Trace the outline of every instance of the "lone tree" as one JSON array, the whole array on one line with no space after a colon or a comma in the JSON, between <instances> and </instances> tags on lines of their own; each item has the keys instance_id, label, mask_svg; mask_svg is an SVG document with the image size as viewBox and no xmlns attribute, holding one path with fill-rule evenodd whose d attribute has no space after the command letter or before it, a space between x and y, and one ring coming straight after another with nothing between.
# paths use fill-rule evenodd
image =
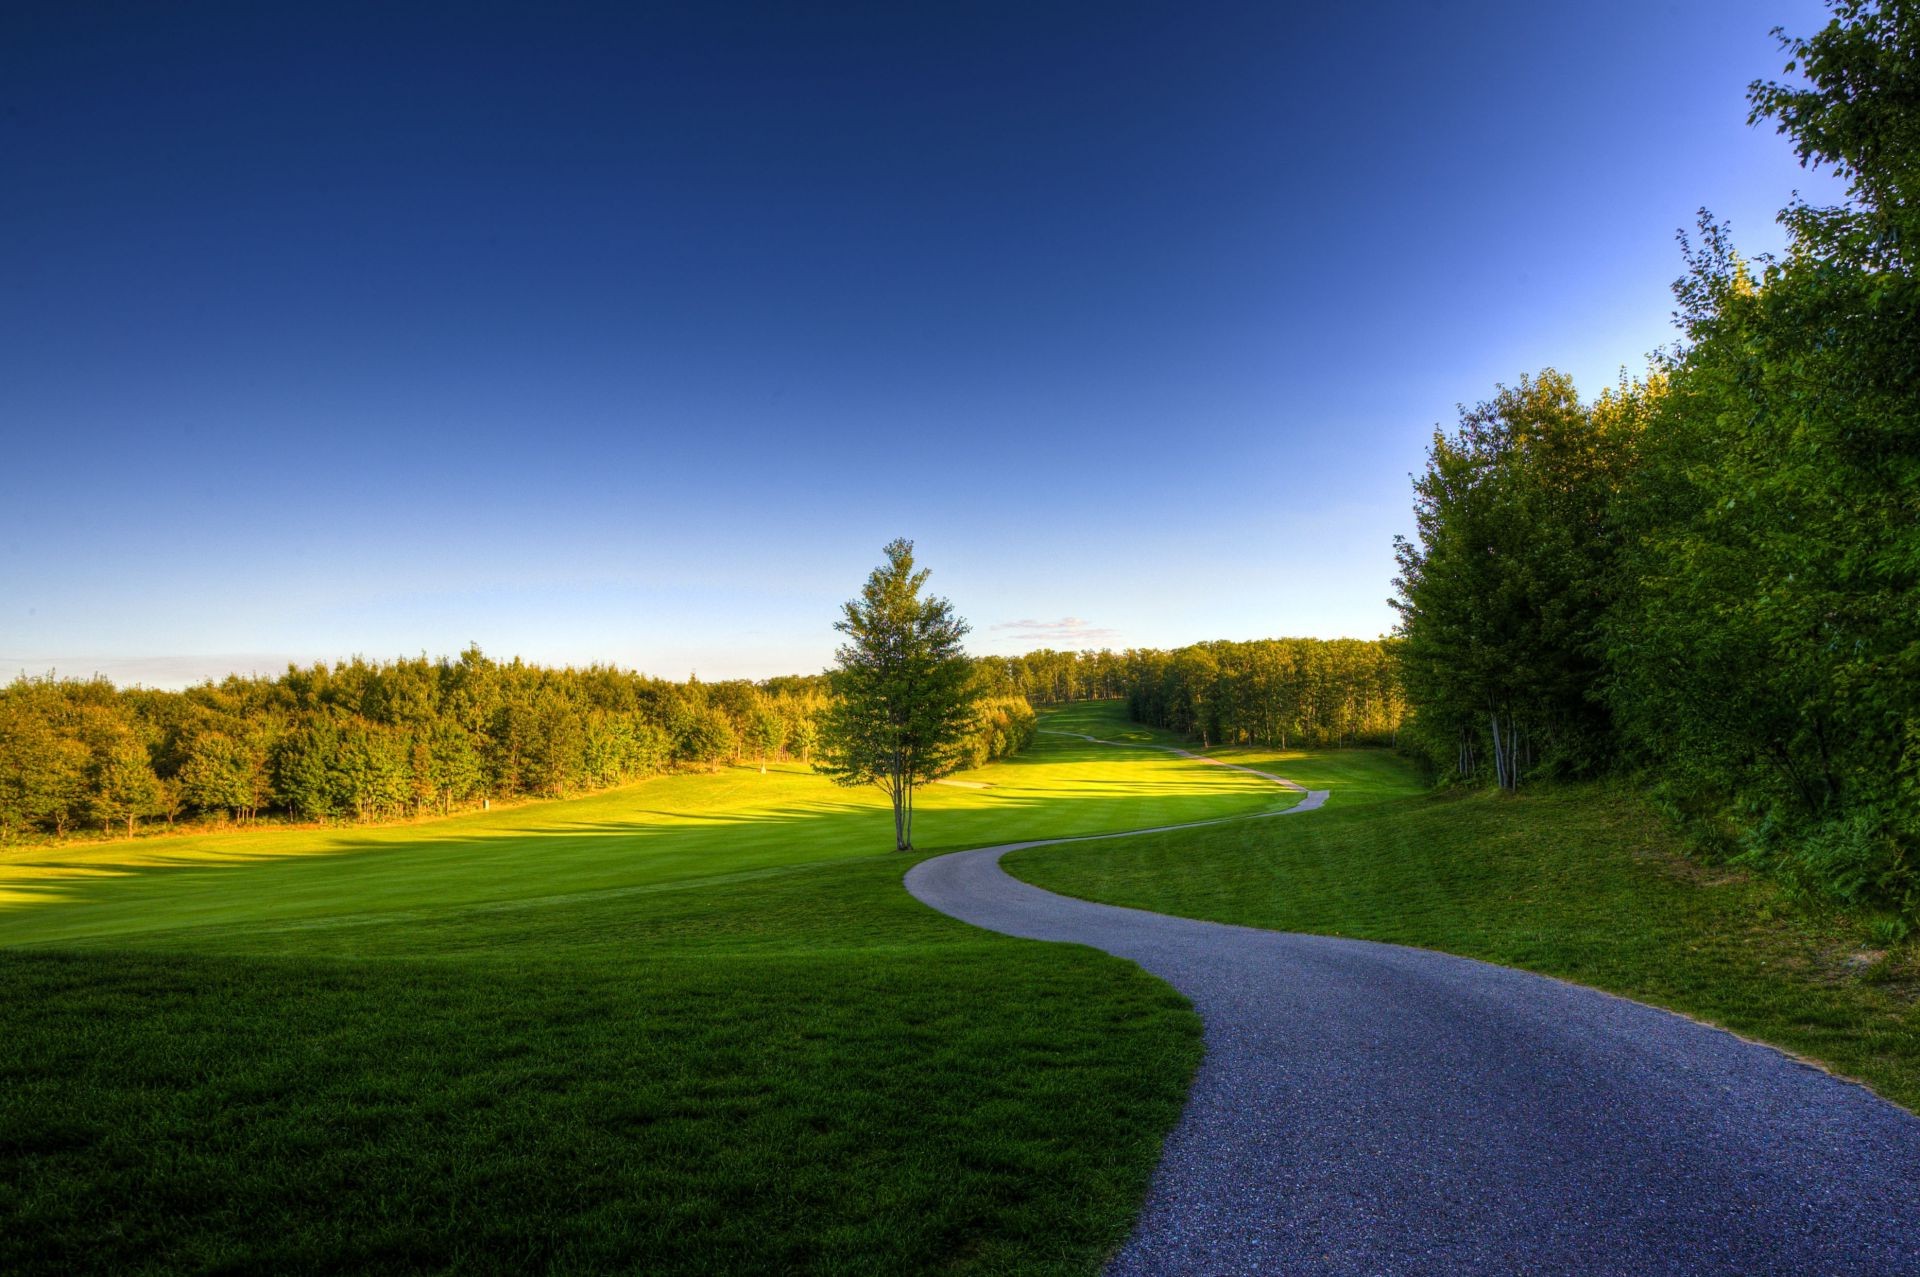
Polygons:
<instances>
[{"instance_id":1,"label":"lone tree","mask_svg":"<svg viewBox=\"0 0 1920 1277\"><path fill-rule=\"evenodd\" d=\"M836 629L848 639L836 652L838 667L831 675L836 698L821 723L822 770L840 785L876 784L890 796L894 810L897 850L911 850L914 787L954 770L961 761L961 745L974 717L976 695L972 667L959 644L969 628L945 599L919 597L928 572L914 570L912 542L898 538L885 547L886 562L871 573L859 598L846 603Z\"/></svg>"}]
</instances>

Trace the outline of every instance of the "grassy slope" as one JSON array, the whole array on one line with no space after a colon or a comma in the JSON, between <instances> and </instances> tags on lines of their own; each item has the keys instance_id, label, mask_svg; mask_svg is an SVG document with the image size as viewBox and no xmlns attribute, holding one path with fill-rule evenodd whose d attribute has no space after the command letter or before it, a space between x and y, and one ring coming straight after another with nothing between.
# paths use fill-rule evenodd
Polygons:
<instances>
[{"instance_id":1,"label":"grassy slope","mask_svg":"<svg viewBox=\"0 0 1920 1277\"><path fill-rule=\"evenodd\" d=\"M18 852L0 866L0 1271L168 1271L229 1266L279 1271L648 1267L654 1271L1090 1271L1125 1231L1198 1054L1197 1024L1181 1000L1128 965L1088 951L996 938L924 909L899 888L906 857L856 854L888 843L890 820L874 801L797 773L739 770L712 777L673 777L574 802L381 830L279 831ZM1046 737L1033 753L966 778L992 788L929 790L919 818L926 850L1252 810L1273 801L1272 789L1173 758Z\"/></svg>"},{"instance_id":2,"label":"grassy slope","mask_svg":"<svg viewBox=\"0 0 1920 1277\"><path fill-rule=\"evenodd\" d=\"M1614 787L1569 787L1520 795L1406 796L1414 781L1386 755L1361 753L1295 760L1266 753L1274 770L1334 791L1327 808L1306 817L1016 852L1005 863L1015 875L1066 894L1230 923L1359 937L1439 949L1551 974L1678 1010L1826 1063L1910 1108L1920 1108L1920 1006L1911 965L1874 962L1861 924L1792 903L1772 884L1735 871L1707 870L1685 858L1673 836L1633 793ZM1322 766L1361 769L1354 789L1316 779ZM1260 766L1259 751L1235 750L1221 755Z\"/></svg>"}]
</instances>

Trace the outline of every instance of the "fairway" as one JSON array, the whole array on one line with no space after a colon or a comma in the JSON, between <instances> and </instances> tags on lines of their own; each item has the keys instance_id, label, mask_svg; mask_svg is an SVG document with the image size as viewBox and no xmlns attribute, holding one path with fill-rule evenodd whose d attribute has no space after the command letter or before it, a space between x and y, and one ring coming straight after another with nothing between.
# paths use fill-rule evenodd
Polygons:
<instances>
[{"instance_id":1,"label":"fairway","mask_svg":"<svg viewBox=\"0 0 1920 1277\"><path fill-rule=\"evenodd\" d=\"M566 905L571 894L697 887L870 855L888 856L889 817L878 791L839 789L797 764L774 764L763 774L753 767L661 777L593 796L415 824L249 831L19 850L0 855L0 944L145 943L153 931L179 932L161 943L254 949L265 931L288 924L312 932L400 925L461 907ZM1257 779L1167 756L1110 749L1049 734L1020 756L924 789L917 801L923 852L950 850L1008 838L1087 834L1260 810L1288 800ZM1118 703L1097 703L1050 713L1047 724L1088 732L1121 720Z\"/></svg>"},{"instance_id":2,"label":"fairway","mask_svg":"<svg viewBox=\"0 0 1920 1277\"><path fill-rule=\"evenodd\" d=\"M994 937L934 913L906 896L883 807L791 767L665 777L593 797L416 825L253 832L25 850L0 859L0 1077L0 1267L10 1271L185 1271L226 1265L283 1271L578 1268L887 1271L931 1269L1090 1272L1125 1233L1198 1056L1197 1024L1182 1000L1129 965L1096 953ZM924 792L919 820L926 851L1266 810L1293 800L1267 783L1170 756L1045 735L1030 752ZM1119 706L1079 706L1048 721L1103 735Z\"/></svg>"}]
</instances>

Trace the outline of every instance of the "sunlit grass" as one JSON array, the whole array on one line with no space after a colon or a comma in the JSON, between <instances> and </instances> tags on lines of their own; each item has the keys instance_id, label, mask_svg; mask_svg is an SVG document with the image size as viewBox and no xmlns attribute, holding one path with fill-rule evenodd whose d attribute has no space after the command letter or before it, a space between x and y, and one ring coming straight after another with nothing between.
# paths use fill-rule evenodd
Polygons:
<instances>
[{"instance_id":1,"label":"sunlit grass","mask_svg":"<svg viewBox=\"0 0 1920 1277\"><path fill-rule=\"evenodd\" d=\"M138 932L520 901L728 875L867 854L891 856L891 817L878 790L842 790L796 765L661 777L585 798L397 826L284 829L20 849L0 855L0 944L119 942ZM1260 809L1282 800L1264 782L1152 753L1110 749L1050 735L1029 753L959 778L971 785L927 787L917 799L916 842L926 851L950 850L1003 839L1093 833Z\"/></svg>"},{"instance_id":2,"label":"sunlit grass","mask_svg":"<svg viewBox=\"0 0 1920 1277\"><path fill-rule=\"evenodd\" d=\"M1382 747L1316 751L1283 750L1262 746L1213 748L1205 752L1211 757L1285 777L1313 790L1329 790L1331 804L1343 809L1422 794L1430 787L1418 769L1402 756Z\"/></svg>"},{"instance_id":3,"label":"sunlit grass","mask_svg":"<svg viewBox=\"0 0 1920 1277\"><path fill-rule=\"evenodd\" d=\"M1154 745L1183 749L1292 780L1309 789L1331 791L1342 808L1424 793L1430 787L1420 771L1406 758L1384 747L1310 751L1259 745L1201 747L1197 742L1168 731L1124 719L1124 702L1100 700L1050 708L1043 727L1050 731L1075 731L1107 741L1133 745Z\"/></svg>"},{"instance_id":4,"label":"sunlit grass","mask_svg":"<svg viewBox=\"0 0 1920 1277\"><path fill-rule=\"evenodd\" d=\"M1126 1230L1198 1056L1197 1022L1178 997L1131 966L1092 951L995 937L930 911L906 895L880 795L836 789L794 767L660 778L589 798L389 828L289 829L26 850L0 857L8 897L0 906L0 1272L567 1270L1091 1273ZM925 851L1261 810L1289 799L1267 783L1167 756L1045 736L1030 754L923 793L917 828ZM1117 727L1111 706L1069 720Z\"/></svg>"}]
</instances>

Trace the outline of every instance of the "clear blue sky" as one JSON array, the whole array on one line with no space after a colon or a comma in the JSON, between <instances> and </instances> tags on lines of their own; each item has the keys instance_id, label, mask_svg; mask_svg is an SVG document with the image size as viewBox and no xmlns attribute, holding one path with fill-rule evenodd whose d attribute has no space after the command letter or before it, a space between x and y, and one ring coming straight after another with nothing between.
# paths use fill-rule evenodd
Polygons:
<instances>
[{"instance_id":1,"label":"clear blue sky","mask_svg":"<svg viewBox=\"0 0 1920 1277\"><path fill-rule=\"evenodd\" d=\"M1745 126L1745 84L1781 70L1770 26L1811 32L1824 10L1804 0L1596 4L677 6L118 5L13 2L0 11L0 678L50 669L165 685L292 660L452 652L475 640L493 654L725 678L819 669L832 659L831 620L894 535L909 535L985 651L1387 631L1392 535L1409 527L1409 483L1434 425L1523 372L1558 365L1589 394L1669 338L1675 231L1708 204L1752 251L1779 244L1772 216L1795 188L1830 195L1770 129Z\"/></svg>"}]
</instances>

